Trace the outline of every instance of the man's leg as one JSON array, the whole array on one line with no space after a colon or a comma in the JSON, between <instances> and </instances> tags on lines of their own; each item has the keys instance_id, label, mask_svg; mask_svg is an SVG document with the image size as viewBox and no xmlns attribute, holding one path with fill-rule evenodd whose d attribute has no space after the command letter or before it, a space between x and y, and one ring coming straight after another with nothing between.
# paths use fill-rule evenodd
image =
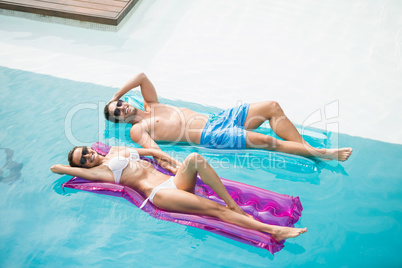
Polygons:
<instances>
[{"instance_id":1,"label":"man's leg","mask_svg":"<svg viewBox=\"0 0 402 268\"><path fill-rule=\"evenodd\" d=\"M263 102L250 104L247 116L244 125L245 129L249 130L253 130L257 128L264 122L268 120L273 131L281 138L285 140L290 141L301 143L306 143L301 136L291 121L287 118L282 109L278 103L274 101L267 101Z\"/></svg>"},{"instance_id":2,"label":"man's leg","mask_svg":"<svg viewBox=\"0 0 402 268\"><path fill-rule=\"evenodd\" d=\"M278 136L286 141L290 141L295 142L302 144L306 147L306 151L311 152L317 152L318 149L313 147L303 139L292 122L289 120L278 103L274 101L266 101L264 102L250 104L249 109L244 125L246 130L253 130L259 127L264 121L269 120L270 125L273 130ZM309 155L307 154L300 154L303 155Z\"/></svg>"},{"instance_id":3,"label":"man's leg","mask_svg":"<svg viewBox=\"0 0 402 268\"><path fill-rule=\"evenodd\" d=\"M279 140L267 135L250 131L247 131L246 144L247 148L263 149L282 152L292 154L304 156L313 156L328 159L343 161L347 160L351 154L352 150L351 148L331 149L319 149L300 143L292 141L285 141Z\"/></svg>"}]
</instances>

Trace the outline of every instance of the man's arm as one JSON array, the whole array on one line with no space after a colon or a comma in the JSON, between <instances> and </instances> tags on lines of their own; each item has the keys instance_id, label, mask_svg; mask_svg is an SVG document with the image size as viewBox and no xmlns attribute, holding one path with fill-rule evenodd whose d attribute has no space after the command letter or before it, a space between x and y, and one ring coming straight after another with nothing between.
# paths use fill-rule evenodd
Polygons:
<instances>
[{"instance_id":1,"label":"man's arm","mask_svg":"<svg viewBox=\"0 0 402 268\"><path fill-rule=\"evenodd\" d=\"M131 140L144 148L149 149L154 149L161 150L154 140L151 137L148 132L144 129L142 125L138 124L134 124L131 128L130 133Z\"/></svg>"},{"instance_id":2,"label":"man's arm","mask_svg":"<svg viewBox=\"0 0 402 268\"><path fill-rule=\"evenodd\" d=\"M135 76L130 80L121 88L116 92L110 101L115 101L119 100L122 96L132 89L138 87L139 85L141 89L141 93L143 97L145 102L150 103L158 103L158 99L156 91L153 85L146 75L144 73L140 73Z\"/></svg>"},{"instance_id":3,"label":"man's arm","mask_svg":"<svg viewBox=\"0 0 402 268\"><path fill-rule=\"evenodd\" d=\"M167 158L166 156L167 154L161 151L159 147L151 137L147 131L142 128L144 127L139 124L132 125L130 132L130 136L133 142L134 142L146 149L143 151L138 151L143 153L153 151L152 155L154 159L158 162L158 164L167 170L176 175L178 168L181 164L180 162L172 158ZM156 153L158 151L161 153Z\"/></svg>"}]
</instances>

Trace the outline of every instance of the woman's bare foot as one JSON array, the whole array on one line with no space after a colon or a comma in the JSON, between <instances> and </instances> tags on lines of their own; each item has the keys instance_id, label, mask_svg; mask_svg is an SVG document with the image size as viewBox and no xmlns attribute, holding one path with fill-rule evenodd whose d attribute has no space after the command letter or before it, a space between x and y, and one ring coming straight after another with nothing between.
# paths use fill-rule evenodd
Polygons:
<instances>
[{"instance_id":1,"label":"woman's bare foot","mask_svg":"<svg viewBox=\"0 0 402 268\"><path fill-rule=\"evenodd\" d=\"M277 230L275 230L275 234L272 234L273 238L278 242L284 240L288 238L293 238L298 236L303 233L307 232L307 228L299 228L285 227L277 226Z\"/></svg>"},{"instance_id":2,"label":"woman's bare foot","mask_svg":"<svg viewBox=\"0 0 402 268\"><path fill-rule=\"evenodd\" d=\"M334 160L342 161L346 161L349 157L351 154L353 150L352 148L342 148L338 149L327 149L326 155L328 155L328 158Z\"/></svg>"}]
</instances>

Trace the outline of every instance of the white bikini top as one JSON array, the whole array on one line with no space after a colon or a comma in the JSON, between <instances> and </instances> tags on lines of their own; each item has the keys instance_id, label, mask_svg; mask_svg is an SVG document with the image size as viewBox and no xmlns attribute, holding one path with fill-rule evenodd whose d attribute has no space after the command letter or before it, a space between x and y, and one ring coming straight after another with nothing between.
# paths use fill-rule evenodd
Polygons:
<instances>
[{"instance_id":1,"label":"white bikini top","mask_svg":"<svg viewBox=\"0 0 402 268\"><path fill-rule=\"evenodd\" d=\"M117 156L112 158L108 163L103 165L108 166L112 172L114 176L115 183L119 183L120 181L121 176L122 172L126 167L130 161L131 160L135 161L139 161L140 157L136 149L131 148L126 149L128 150L130 154L129 158L127 158L123 156Z\"/></svg>"}]
</instances>

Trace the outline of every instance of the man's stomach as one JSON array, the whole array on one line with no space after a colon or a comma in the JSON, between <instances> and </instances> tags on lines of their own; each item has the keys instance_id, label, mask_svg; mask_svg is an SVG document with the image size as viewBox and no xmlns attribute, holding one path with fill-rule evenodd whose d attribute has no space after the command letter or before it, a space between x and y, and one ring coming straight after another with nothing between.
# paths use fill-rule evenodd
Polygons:
<instances>
[{"instance_id":1,"label":"man's stomach","mask_svg":"<svg viewBox=\"0 0 402 268\"><path fill-rule=\"evenodd\" d=\"M167 124L155 126L155 134L153 138L156 141L181 142L185 142L199 144L200 140L201 134L209 117L202 115L199 116L190 118L183 123L179 124Z\"/></svg>"}]
</instances>

